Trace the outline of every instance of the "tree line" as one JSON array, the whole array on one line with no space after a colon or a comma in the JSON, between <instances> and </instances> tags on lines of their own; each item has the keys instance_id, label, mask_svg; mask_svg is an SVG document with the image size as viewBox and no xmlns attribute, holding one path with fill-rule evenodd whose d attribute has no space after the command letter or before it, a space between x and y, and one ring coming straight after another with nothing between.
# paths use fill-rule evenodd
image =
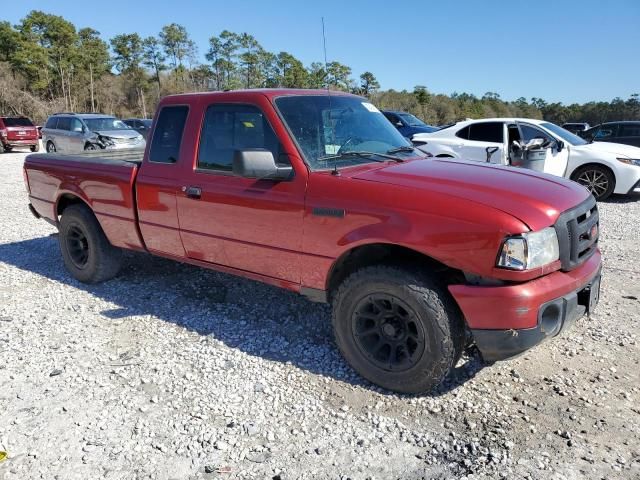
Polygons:
<instances>
[{"instance_id":1,"label":"tree line","mask_svg":"<svg viewBox=\"0 0 640 480\"><path fill-rule=\"evenodd\" d=\"M411 91L380 90L380 85L373 72L365 72L354 78L351 67L337 61L304 63L289 52L269 52L252 35L224 30L210 38L203 55L184 26L174 23L163 26L156 36L143 37L136 33L122 33L106 41L91 27L78 28L63 17L33 10L15 25L0 20L0 114L29 116L39 123L55 111L105 112L122 117L134 116L151 117L159 98L169 94L195 91L283 87L290 88L327 88L355 93L370 98L379 108L409 111L431 124L442 125L468 118L511 116L546 119L553 122L584 121L594 124L611 120L640 119L640 101L636 93L626 100L616 98L610 102L592 102L568 105L549 103L539 98L504 101L493 91L479 97L467 93L435 94L419 84Z\"/></svg>"}]
</instances>

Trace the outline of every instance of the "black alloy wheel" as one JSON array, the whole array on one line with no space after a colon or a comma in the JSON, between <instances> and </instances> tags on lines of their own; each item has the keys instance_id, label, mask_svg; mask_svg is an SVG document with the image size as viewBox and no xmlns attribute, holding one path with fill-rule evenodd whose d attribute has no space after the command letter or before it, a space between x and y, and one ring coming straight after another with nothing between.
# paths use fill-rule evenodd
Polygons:
<instances>
[{"instance_id":1,"label":"black alloy wheel","mask_svg":"<svg viewBox=\"0 0 640 480\"><path fill-rule=\"evenodd\" d=\"M425 332L415 311L401 299L385 293L374 293L361 299L357 304L352 317L352 331L358 347L375 365L384 370L400 372L412 368L422 356L425 348Z\"/></svg>"}]
</instances>

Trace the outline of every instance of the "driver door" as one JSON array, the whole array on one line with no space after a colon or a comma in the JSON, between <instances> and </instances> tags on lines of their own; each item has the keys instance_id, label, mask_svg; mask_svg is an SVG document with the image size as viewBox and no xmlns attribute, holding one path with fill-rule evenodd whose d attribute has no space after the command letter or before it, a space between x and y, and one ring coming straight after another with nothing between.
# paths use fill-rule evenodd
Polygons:
<instances>
[{"instance_id":1,"label":"driver door","mask_svg":"<svg viewBox=\"0 0 640 480\"><path fill-rule=\"evenodd\" d=\"M569 148L565 145L563 149L558 149L558 140L545 131L533 125L524 123L518 123L522 142L525 144L534 139L541 138L546 141L549 145L538 150L532 150L524 154L538 157L543 156L544 160L542 171L557 176L564 177L567 168L569 157ZM523 166L527 167L526 159Z\"/></svg>"}]
</instances>

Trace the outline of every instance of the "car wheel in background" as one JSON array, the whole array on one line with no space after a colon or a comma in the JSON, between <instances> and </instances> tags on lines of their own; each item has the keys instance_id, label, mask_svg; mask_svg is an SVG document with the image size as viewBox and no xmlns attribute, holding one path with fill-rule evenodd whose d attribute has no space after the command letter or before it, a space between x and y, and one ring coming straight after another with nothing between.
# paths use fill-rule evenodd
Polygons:
<instances>
[{"instance_id":1,"label":"car wheel in background","mask_svg":"<svg viewBox=\"0 0 640 480\"><path fill-rule=\"evenodd\" d=\"M46 145L46 150L48 153L52 153L56 152L56 148L54 143L50 141L48 141Z\"/></svg>"},{"instance_id":2,"label":"car wheel in background","mask_svg":"<svg viewBox=\"0 0 640 480\"><path fill-rule=\"evenodd\" d=\"M571 179L587 188L597 200L603 200L607 198L613 193L615 186L615 178L612 172L605 167L597 165L588 165L577 169L572 175Z\"/></svg>"},{"instance_id":3,"label":"car wheel in background","mask_svg":"<svg viewBox=\"0 0 640 480\"><path fill-rule=\"evenodd\" d=\"M39 150L39 144L35 144L37 145L33 145L30 147L30 151L33 152L38 152Z\"/></svg>"},{"instance_id":4,"label":"car wheel in background","mask_svg":"<svg viewBox=\"0 0 640 480\"><path fill-rule=\"evenodd\" d=\"M84 150L87 151L92 151L97 150L96 145L91 143L87 143L85 146Z\"/></svg>"}]
</instances>

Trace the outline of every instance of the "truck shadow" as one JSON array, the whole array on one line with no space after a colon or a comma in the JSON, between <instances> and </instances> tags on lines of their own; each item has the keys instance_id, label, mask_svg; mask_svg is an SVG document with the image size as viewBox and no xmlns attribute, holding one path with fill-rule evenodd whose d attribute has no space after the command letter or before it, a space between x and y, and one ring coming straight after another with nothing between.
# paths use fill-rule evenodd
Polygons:
<instances>
[{"instance_id":1,"label":"truck shadow","mask_svg":"<svg viewBox=\"0 0 640 480\"><path fill-rule=\"evenodd\" d=\"M57 235L0 245L0 261L89 293L116 306L100 313L110 319L126 319L137 316L153 316L204 336L212 338L248 354L279 362L289 362L297 367L318 375L329 377L384 394L390 393L366 381L347 365L333 342L330 306L313 303L296 294L253 281L143 254L127 253L124 267L116 279L97 285L87 285L74 280L64 267L59 251ZM484 367L477 354L471 353L430 396L440 396L462 385Z\"/></svg>"}]
</instances>

